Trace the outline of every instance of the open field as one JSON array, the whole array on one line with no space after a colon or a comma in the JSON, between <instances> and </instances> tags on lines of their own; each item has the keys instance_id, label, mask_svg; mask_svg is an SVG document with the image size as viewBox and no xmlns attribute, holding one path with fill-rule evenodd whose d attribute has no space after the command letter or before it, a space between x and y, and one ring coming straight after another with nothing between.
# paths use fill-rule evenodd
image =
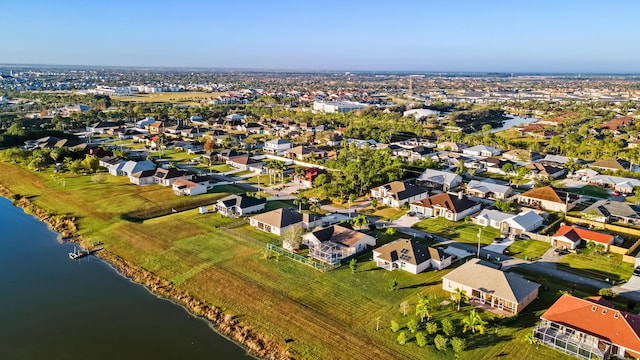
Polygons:
<instances>
[{"instance_id":1,"label":"open field","mask_svg":"<svg viewBox=\"0 0 640 360\"><path fill-rule=\"evenodd\" d=\"M201 105L201 101L205 102L212 98L218 97L227 93L221 92L163 92L161 93L139 94L135 96L116 96L112 97L114 100L126 102L164 103L184 104L195 105Z\"/></svg>"},{"instance_id":2,"label":"open field","mask_svg":"<svg viewBox=\"0 0 640 360\"><path fill-rule=\"evenodd\" d=\"M198 214L197 210L189 210L158 217L142 222L131 222L122 218L121 214L154 207L169 207L198 199L174 196L170 189L154 186L140 187L129 184L127 179L107 175L105 184L94 184L88 176L65 175L65 186L55 183L48 172L34 173L3 162L0 166L0 182L17 193L31 197L36 204L63 213L75 213L83 236L92 241L102 241L110 251L170 280L173 284L219 307L272 338L287 344L292 356L303 359L454 359L453 351L439 352L431 345L421 348L416 345L411 333L409 343L403 346L396 344L397 333L389 331L389 322L396 319L403 327L409 319L416 319L415 306L420 293L431 299L433 321L451 318L457 326L456 336L467 339L467 351L460 357L464 359L484 359L498 356L507 359L527 358L566 359L564 355L543 347L536 349L523 340L543 310L558 296L555 289L541 294L541 300L534 303L515 319L501 320L483 312L483 319L491 321L485 335L460 332L459 319L468 313L469 306L459 313L450 306L438 305L449 296L441 289L441 276L451 270L428 271L418 275L397 271L391 272L376 268L369 252L359 257L357 270L354 274L345 266L325 274L283 257L266 259L260 243L278 239L244 225L228 230L221 228L238 220L226 219L217 214ZM459 234L468 229L474 239L478 229L468 228L471 224L458 223L452 234ZM399 304L406 300L409 305L408 317L398 311ZM397 290L391 291L388 285L393 278L399 283ZM375 319L380 316L382 330L376 331ZM227 193L206 194L213 200ZM217 190L238 190L231 186ZM380 234L381 242L393 239L384 237Z\"/></svg>"},{"instance_id":3,"label":"open field","mask_svg":"<svg viewBox=\"0 0 640 360\"><path fill-rule=\"evenodd\" d=\"M472 223L463 221L455 222L439 217L435 218L428 218L417 223L411 228L413 228L453 240L473 244L478 244L478 234L480 229L482 229L481 236L481 243L485 245L491 244L495 238L501 235L500 230L490 227L482 227Z\"/></svg>"}]
</instances>

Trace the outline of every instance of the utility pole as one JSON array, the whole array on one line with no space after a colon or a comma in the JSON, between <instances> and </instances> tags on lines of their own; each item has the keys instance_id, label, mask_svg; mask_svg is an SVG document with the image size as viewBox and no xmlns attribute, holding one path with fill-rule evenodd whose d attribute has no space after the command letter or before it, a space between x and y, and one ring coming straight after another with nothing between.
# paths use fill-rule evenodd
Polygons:
<instances>
[{"instance_id":1,"label":"utility pole","mask_svg":"<svg viewBox=\"0 0 640 360\"><path fill-rule=\"evenodd\" d=\"M482 229L482 227L480 227L479 230L477 237L478 237L478 241L477 254L477 258L480 258L480 244Z\"/></svg>"}]
</instances>

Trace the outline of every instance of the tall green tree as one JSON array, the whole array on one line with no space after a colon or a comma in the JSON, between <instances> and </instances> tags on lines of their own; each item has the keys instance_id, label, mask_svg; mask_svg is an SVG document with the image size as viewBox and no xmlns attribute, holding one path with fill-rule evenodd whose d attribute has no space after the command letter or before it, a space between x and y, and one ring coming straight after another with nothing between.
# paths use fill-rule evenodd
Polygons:
<instances>
[{"instance_id":1,"label":"tall green tree","mask_svg":"<svg viewBox=\"0 0 640 360\"><path fill-rule=\"evenodd\" d=\"M455 288L452 294L453 299L456 301L457 305L457 311L459 312L461 307L461 303L470 301L469 300L469 298L467 294L466 295L466 290L458 288Z\"/></svg>"}]
</instances>

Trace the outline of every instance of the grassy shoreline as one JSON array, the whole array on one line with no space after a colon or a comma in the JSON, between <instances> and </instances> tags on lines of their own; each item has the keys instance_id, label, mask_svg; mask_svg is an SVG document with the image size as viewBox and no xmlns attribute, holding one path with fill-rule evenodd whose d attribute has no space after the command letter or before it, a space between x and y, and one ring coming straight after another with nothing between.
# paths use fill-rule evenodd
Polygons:
<instances>
[{"instance_id":1,"label":"grassy shoreline","mask_svg":"<svg viewBox=\"0 0 640 360\"><path fill-rule=\"evenodd\" d=\"M405 323L409 319L398 312L398 305L406 300L414 307L419 294L427 294L437 304L448 296L441 288L441 277L447 270L437 272L431 271L416 275L380 270L370 258L370 253L358 258L358 270L354 275L346 266L324 274L286 259L264 259L264 248L225 231L224 227L231 221L214 214L200 215L195 209L132 223L121 217L122 213L148 207L166 207L181 201L188 201L159 186L140 187L126 183L126 179L108 176L105 184L92 184L89 176L69 175L65 187L55 183L47 172L33 173L19 166L0 162L0 183L27 198L40 208L49 209L75 218L79 234L84 241L103 241L107 260L126 276L143 283L153 292L185 306L193 313L222 322L221 328L229 325L231 337L237 341L258 339L253 354L264 358L331 359L390 359L453 358L453 351L440 352L432 346L419 347L413 342L403 346L394 341L397 335L389 331L389 320ZM495 329L501 337L489 336L485 342L481 335L458 334L468 340L471 346L460 358L466 359L485 358L507 353L508 357L521 358L532 351L548 358L567 358L549 349L529 350L522 339L538 317L532 312L516 320L515 326ZM453 317L457 322L463 315L446 308L434 309L436 316ZM245 225L241 229L244 235L258 239L265 234ZM388 282L395 278L401 284L396 291L389 291ZM376 331L375 320L379 315L383 320L383 330ZM213 199L225 194L206 194Z\"/></svg>"}]
</instances>

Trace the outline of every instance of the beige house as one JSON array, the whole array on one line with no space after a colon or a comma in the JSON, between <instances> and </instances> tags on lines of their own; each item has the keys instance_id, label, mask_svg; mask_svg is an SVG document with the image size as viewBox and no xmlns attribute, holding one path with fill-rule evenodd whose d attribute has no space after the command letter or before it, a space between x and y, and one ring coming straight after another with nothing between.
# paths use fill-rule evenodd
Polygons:
<instances>
[{"instance_id":1,"label":"beige house","mask_svg":"<svg viewBox=\"0 0 640 360\"><path fill-rule=\"evenodd\" d=\"M547 210L559 212L567 212L577 205L580 201L580 196L575 194L570 193L554 189L550 186L546 186L544 187L532 189L523 193L518 196L518 204L534 208L541 208Z\"/></svg>"},{"instance_id":2,"label":"beige house","mask_svg":"<svg viewBox=\"0 0 640 360\"><path fill-rule=\"evenodd\" d=\"M452 256L444 253L442 249L429 247L415 240L399 239L373 250L373 258L376 262L377 266L387 270L393 270L398 269L406 271L413 274L417 274L429 268L440 270L449 266L452 261Z\"/></svg>"},{"instance_id":3,"label":"beige house","mask_svg":"<svg viewBox=\"0 0 640 360\"><path fill-rule=\"evenodd\" d=\"M395 181L371 190L371 196L380 200L386 206L399 208L406 203L409 203L421 200L429 196L427 188L407 184L400 181Z\"/></svg>"},{"instance_id":4,"label":"beige house","mask_svg":"<svg viewBox=\"0 0 640 360\"><path fill-rule=\"evenodd\" d=\"M180 178L180 179L174 181L172 185L175 194L181 196L190 196L207 193L207 188L205 185L201 184L188 180Z\"/></svg>"},{"instance_id":5,"label":"beige house","mask_svg":"<svg viewBox=\"0 0 640 360\"><path fill-rule=\"evenodd\" d=\"M503 315L516 315L529 304L538 297L538 289L540 284L527 280L513 273L507 273L485 264L480 259L471 259L460 267L443 276L443 290L453 293L457 289L464 290L474 306L487 307L490 311Z\"/></svg>"},{"instance_id":6,"label":"beige house","mask_svg":"<svg viewBox=\"0 0 640 360\"><path fill-rule=\"evenodd\" d=\"M368 246L372 247L376 245L376 239L372 236L338 225L333 225L323 228L318 228L308 233L303 236L303 243L309 247L309 256L329 264L333 264L340 263L342 260L362 252L366 250Z\"/></svg>"},{"instance_id":7,"label":"beige house","mask_svg":"<svg viewBox=\"0 0 640 360\"><path fill-rule=\"evenodd\" d=\"M309 230L317 226L321 223L321 219L313 214L300 213L294 210L288 209L278 209L253 216L250 219L250 225L260 230L278 235L282 235L285 230L291 226L296 225L302 226L305 230Z\"/></svg>"}]
</instances>

